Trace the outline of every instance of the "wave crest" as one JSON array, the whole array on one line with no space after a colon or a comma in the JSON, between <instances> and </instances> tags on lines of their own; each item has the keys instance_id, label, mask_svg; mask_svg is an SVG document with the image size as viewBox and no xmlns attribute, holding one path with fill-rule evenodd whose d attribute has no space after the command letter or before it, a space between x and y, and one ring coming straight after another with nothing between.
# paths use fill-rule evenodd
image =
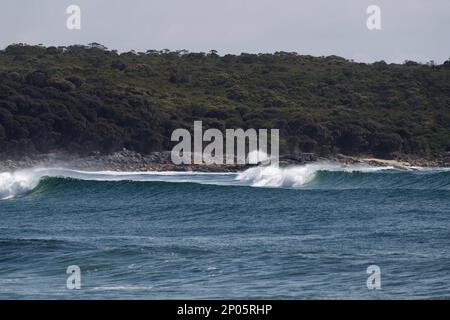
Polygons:
<instances>
[{"instance_id":1,"label":"wave crest","mask_svg":"<svg viewBox=\"0 0 450 320\"><path fill-rule=\"evenodd\" d=\"M334 164L322 163L317 163L313 164L308 164L301 166L295 166L284 168L269 166L256 167L247 170L239 174L236 178L237 180L255 187L286 187L297 188L305 185L313 181L317 178L319 172L373 172L394 169L391 167L381 167L355 166L346 166Z\"/></svg>"},{"instance_id":2,"label":"wave crest","mask_svg":"<svg viewBox=\"0 0 450 320\"><path fill-rule=\"evenodd\" d=\"M62 186L67 187L66 191L74 188L91 186L95 188L100 188L101 182L116 182L125 181L153 183L157 182L180 183L191 183L227 186L245 186L278 188L323 189L329 190L344 189L391 189L450 190L450 168L416 168L409 170L400 170L389 167L374 167L359 165L346 166L332 163L313 163L304 165L283 168L271 166L263 166L251 168L241 173L213 173L191 172L145 172L83 171L59 168L38 168L18 171L12 173L8 172L0 173L0 200L11 199L31 194L35 191L47 193ZM83 181L90 181L96 183L87 184Z\"/></svg>"},{"instance_id":3,"label":"wave crest","mask_svg":"<svg viewBox=\"0 0 450 320\"><path fill-rule=\"evenodd\" d=\"M30 171L18 171L13 173L7 172L0 173L0 199L3 200L15 198L17 196L25 193L31 190L37 186L41 177L37 176Z\"/></svg>"}]
</instances>

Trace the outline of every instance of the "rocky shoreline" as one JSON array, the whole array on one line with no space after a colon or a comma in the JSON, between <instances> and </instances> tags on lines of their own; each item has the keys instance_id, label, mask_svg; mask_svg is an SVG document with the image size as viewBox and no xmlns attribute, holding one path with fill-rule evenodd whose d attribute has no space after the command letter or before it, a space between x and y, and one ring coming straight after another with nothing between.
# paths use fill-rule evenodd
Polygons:
<instances>
[{"instance_id":1,"label":"rocky shoreline","mask_svg":"<svg viewBox=\"0 0 450 320\"><path fill-rule=\"evenodd\" d=\"M181 171L212 172L235 172L244 170L255 165L218 165L214 164L202 165L176 165L171 162L170 151L160 152L155 152L144 155L125 149L110 155L106 155L94 154L83 157L58 153L39 155L29 157L25 157L18 160L0 160L0 172L13 171L29 168L42 167L61 167L81 170L94 171ZM344 165L354 165L387 166L402 169L406 169L412 167L450 167L450 159L429 160L417 158L389 160L366 157L352 157L339 154L328 158L322 158L308 153L296 155L284 155L280 156L280 166L284 167L292 165L300 165L315 162L332 162Z\"/></svg>"}]
</instances>

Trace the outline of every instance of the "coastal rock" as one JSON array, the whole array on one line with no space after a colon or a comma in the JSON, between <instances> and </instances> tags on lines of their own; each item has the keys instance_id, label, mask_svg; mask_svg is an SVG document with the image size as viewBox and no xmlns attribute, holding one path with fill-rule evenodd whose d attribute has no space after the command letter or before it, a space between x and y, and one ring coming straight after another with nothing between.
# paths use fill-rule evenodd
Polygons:
<instances>
[{"instance_id":1,"label":"coastal rock","mask_svg":"<svg viewBox=\"0 0 450 320\"><path fill-rule=\"evenodd\" d=\"M20 169L38 167L63 167L84 170L138 171L190 171L213 172L231 172L242 171L252 166L250 165L174 165L171 160L170 151L159 152L155 152L145 155L129 150L124 149L109 155L105 155L95 152L83 157L72 155L54 153L29 156L23 158L15 161L8 159L0 161L0 172L13 171ZM373 158L368 157L364 158L348 156L340 154L326 158L319 158L315 154L307 153L301 153L299 154L287 154L280 156L279 162L282 167L304 164L319 161L336 162L345 165L364 164L372 166L390 166L395 168L404 169L412 166L441 167L450 166L450 159L445 158L439 159L433 161L424 159L405 159L389 160Z\"/></svg>"}]
</instances>

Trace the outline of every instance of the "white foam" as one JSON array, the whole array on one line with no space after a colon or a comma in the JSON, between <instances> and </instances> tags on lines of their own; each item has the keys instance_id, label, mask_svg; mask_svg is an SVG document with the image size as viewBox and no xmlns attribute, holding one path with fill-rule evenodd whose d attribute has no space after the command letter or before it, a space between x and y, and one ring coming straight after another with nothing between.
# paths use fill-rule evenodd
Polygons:
<instances>
[{"instance_id":1,"label":"white foam","mask_svg":"<svg viewBox=\"0 0 450 320\"><path fill-rule=\"evenodd\" d=\"M305 184L313 179L315 172L310 170L306 167L295 167L283 169L278 167L269 166L267 167L258 167L249 169L239 174L236 178L236 180L249 184L256 187L297 187Z\"/></svg>"},{"instance_id":2,"label":"white foam","mask_svg":"<svg viewBox=\"0 0 450 320\"><path fill-rule=\"evenodd\" d=\"M7 172L0 173L0 199L2 200L11 199L28 191L36 187L39 182L40 177L35 175L32 171L26 170L14 172L13 173Z\"/></svg>"},{"instance_id":3,"label":"white foam","mask_svg":"<svg viewBox=\"0 0 450 320\"><path fill-rule=\"evenodd\" d=\"M392 167L374 167L359 165L344 165L322 162L284 168L269 166L264 166L251 168L239 174L236 178L237 180L255 187L290 187L295 188L300 187L312 181L315 177L318 171L322 171L365 172L372 172L393 169Z\"/></svg>"}]
</instances>

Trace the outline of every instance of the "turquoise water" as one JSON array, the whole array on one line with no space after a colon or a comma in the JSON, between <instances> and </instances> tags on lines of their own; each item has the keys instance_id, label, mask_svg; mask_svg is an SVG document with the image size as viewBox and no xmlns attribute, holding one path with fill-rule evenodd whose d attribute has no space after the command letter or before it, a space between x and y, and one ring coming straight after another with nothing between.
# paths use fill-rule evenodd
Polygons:
<instances>
[{"instance_id":1,"label":"turquoise water","mask_svg":"<svg viewBox=\"0 0 450 320\"><path fill-rule=\"evenodd\" d=\"M0 299L91 299L110 298L117 299L236 298L311 299L450 298L450 170L444 169L400 171L389 168L345 167L329 164L319 164L286 169L255 168L240 174L86 172L63 169L38 169L0 174L0 270ZM81 270L81 290L66 289L66 268L77 264ZM381 268L381 290L369 290L366 285L368 266L374 264Z\"/></svg>"}]
</instances>

